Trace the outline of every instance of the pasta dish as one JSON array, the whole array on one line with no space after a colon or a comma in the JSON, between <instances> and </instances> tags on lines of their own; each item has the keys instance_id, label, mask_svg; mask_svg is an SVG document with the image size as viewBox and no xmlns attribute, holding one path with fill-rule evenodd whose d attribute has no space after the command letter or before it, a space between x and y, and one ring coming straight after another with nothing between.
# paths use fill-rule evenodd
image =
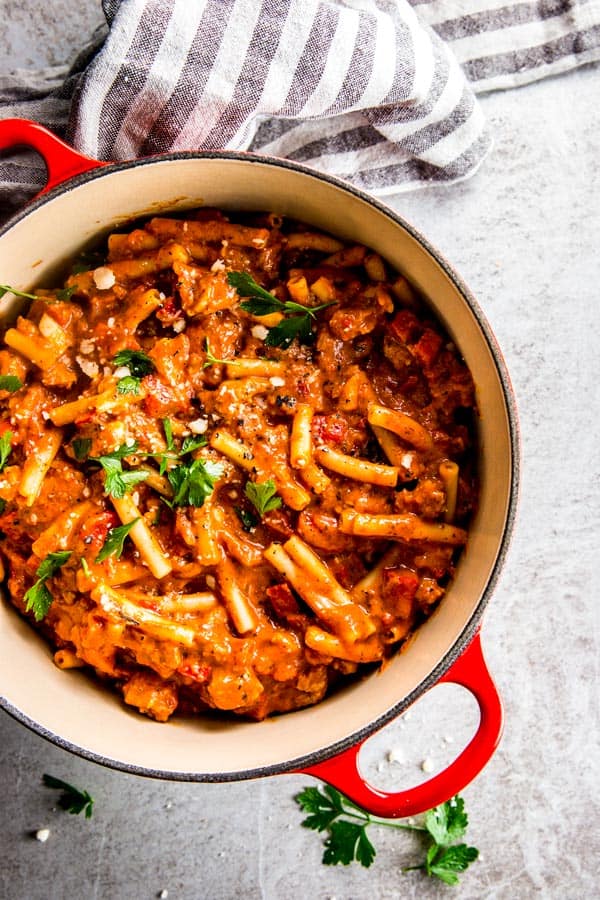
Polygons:
<instances>
[{"instance_id":1,"label":"pasta dish","mask_svg":"<svg viewBox=\"0 0 600 900\"><path fill-rule=\"evenodd\" d=\"M60 287L25 292L0 286L28 300L26 311L5 331L0 356L0 554L11 602L46 636L60 669L88 667L120 691L125 702L161 722L174 714L221 710L257 719L313 704L349 678L385 663L441 601L467 539L467 527L477 499L473 381L455 346L409 282L372 251L273 214L231 214L205 208L181 217L157 217L110 235L99 255L78 258Z\"/></svg>"}]
</instances>

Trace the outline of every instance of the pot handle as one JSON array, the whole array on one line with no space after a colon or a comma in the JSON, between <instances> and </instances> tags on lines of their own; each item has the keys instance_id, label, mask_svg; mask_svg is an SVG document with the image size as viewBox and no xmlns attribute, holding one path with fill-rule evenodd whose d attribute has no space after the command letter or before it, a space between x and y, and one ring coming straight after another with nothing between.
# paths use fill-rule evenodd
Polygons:
<instances>
[{"instance_id":1,"label":"pot handle","mask_svg":"<svg viewBox=\"0 0 600 900\"><path fill-rule=\"evenodd\" d=\"M100 166L107 164L80 154L46 128L32 121L16 118L0 120L0 150L21 146L26 146L35 150L43 157L47 170L47 182L39 194L44 193L70 177Z\"/></svg>"},{"instance_id":2,"label":"pot handle","mask_svg":"<svg viewBox=\"0 0 600 900\"><path fill-rule=\"evenodd\" d=\"M450 799L472 781L486 765L499 743L503 726L503 710L499 694L483 658L479 631L468 646L445 674L435 683L452 682L464 686L475 696L480 708L480 721L476 733L460 755L444 770L423 784L403 791L390 793L374 787L365 782L358 770L358 755L364 740L331 758L299 771L317 777L335 787L360 806L375 815L392 818L406 817L423 812Z\"/></svg>"}]
</instances>

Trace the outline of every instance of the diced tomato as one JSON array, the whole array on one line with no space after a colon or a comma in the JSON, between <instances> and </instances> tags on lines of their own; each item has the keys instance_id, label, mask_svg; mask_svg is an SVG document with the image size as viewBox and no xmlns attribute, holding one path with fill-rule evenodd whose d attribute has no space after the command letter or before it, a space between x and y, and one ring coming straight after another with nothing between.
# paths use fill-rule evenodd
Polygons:
<instances>
[{"instance_id":1,"label":"diced tomato","mask_svg":"<svg viewBox=\"0 0 600 900\"><path fill-rule=\"evenodd\" d=\"M419 576L410 569L403 567L391 567L383 570L382 589L382 596L387 607L391 609L399 618L408 618L412 612L413 602L419 583Z\"/></svg>"},{"instance_id":2,"label":"diced tomato","mask_svg":"<svg viewBox=\"0 0 600 900\"><path fill-rule=\"evenodd\" d=\"M205 664L195 663L183 663L177 670L179 674L198 683L205 683L209 680L212 673L211 666Z\"/></svg>"},{"instance_id":3,"label":"diced tomato","mask_svg":"<svg viewBox=\"0 0 600 900\"><path fill-rule=\"evenodd\" d=\"M347 420L339 415L335 414L333 415L317 415L313 417L312 424L312 431L314 439L318 443L342 444L345 439L349 428Z\"/></svg>"},{"instance_id":4,"label":"diced tomato","mask_svg":"<svg viewBox=\"0 0 600 900\"><path fill-rule=\"evenodd\" d=\"M299 606L290 588L287 583L280 583L267 588L266 592L267 596L276 615L281 618L291 615L299 613Z\"/></svg>"},{"instance_id":5,"label":"diced tomato","mask_svg":"<svg viewBox=\"0 0 600 900\"><path fill-rule=\"evenodd\" d=\"M413 312L409 310L400 310L391 322L389 326L390 333L397 339L405 343L408 343L415 339L417 333L422 329L419 321Z\"/></svg>"},{"instance_id":6,"label":"diced tomato","mask_svg":"<svg viewBox=\"0 0 600 900\"><path fill-rule=\"evenodd\" d=\"M100 513L86 520L81 527L80 531L80 535L86 545L90 546L91 549L98 552L104 543L109 530L117 525L119 520L115 513L110 511Z\"/></svg>"},{"instance_id":7,"label":"diced tomato","mask_svg":"<svg viewBox=\"0 0 600 900\"><path fill-rule=\"evenodd\" d=\"M145 411L151 416L157 418L163 418L171 414L181 411L182 403L173 390L160 378L154 375L147 375L143 381L144 387L147 393L143 403Z\"/></svg>"},{"instance_id":8,"label":"diced tomato","mask_svg":"<svg viewBox=\"0 0 600 900\"><path fill-rule=\"evenodd\" d=\"M424 369L430 368L440 351L444 339L436 332L427 328L421 336L417 343L410 347L411 352L416 359L420 362Z\"/></svg>"}]
</instances>

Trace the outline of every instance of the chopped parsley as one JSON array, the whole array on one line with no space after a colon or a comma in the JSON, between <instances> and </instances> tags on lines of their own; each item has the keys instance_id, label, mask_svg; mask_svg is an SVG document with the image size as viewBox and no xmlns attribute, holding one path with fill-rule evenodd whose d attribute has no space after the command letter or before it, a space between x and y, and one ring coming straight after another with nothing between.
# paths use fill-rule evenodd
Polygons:
<instances>
[{"instance_id":1,"label":"chopped parsley","mask_svg":"<svg viewBox=\"0 0 600 900\"><path fill-rule=\"evenodd\" d=\"M234 509L242 525L243 530L249 533L253 531L255 527L259 524L260 520L253 512L245 510L239 506L235 506Z\"/></svg>"},{"instance_id":2,"label":"chopped parsley","mask_svg":"<svg viewBox=\"0 0 600 900\"><path fill-rule=\"evenodd\" d=\"M139 388L142 378L154 372L155 368L154 362L148 355L141 351L124 349L118 352L113 359L113 364L118 367L123 366L128 368L130 373L129 375L119 379L117 383L117 391L121 394L139 394Z\"/></svg>"},{"instance_id":3,"label":"chopped parsley","mask_svg":"<svg viewBox=\"0 0 600 900\"><path fill-rule=\"evenodd\" d=\"M12 448L12 439L13 435L11 431L7 429L0 438L0 473L4 468L10 455Z\"/></svg>"},{"instance_id":4,"label":"chopped parsley","mask_svg":"<svg viewBox=\"0 0 600 900\"><path fill-rule=\"evenodd\" d=\"M264 345L286 348L297 338L300 343L310 343L313 337L312 324L317 312L331 305L336 301L329 302L312 307L307 307L294 301L281 301L263 288L246 272L228 272L227 279L228 283L235 288L240 296L251 298L240 303L240 309L260 317L276 312L284 313L284 317L276 326L269 328Z\"/></svg>"},{"instance_id":5,"label":"chopped parsley","mask_svg":"<svg viewBox=\"0 0 600 900\"><path fill-rule=\"evenodd\" d=\"M130 492L138 484L147 479L149 475L148 471L132 470L124 470L122 466L122 459L137 452L138 448L137 441L130 445L124 444L111 453L97 457L90 457L91 461L99 463L105 474L105 493L118 499L122 498L125 494Z\"/></svg>"},{"instance_id":6,"label":"chopped parsley","mask_svg":"<svg viewBox=\"0 0 600 900\"><path fill-rule=\"evenodd\" d=\"M205 501L212 493L216 482L221 476L224 470L222 465L208 460L195 459L188 463L182 463L168 470L167 477L175 495L171 501L166 501L170 507L183 506L202 507Z\"/></svg>"},{"instance_id":7,"label":"chopped parsley","mask_svg":"<svg viewBox=\"0 0 600 900\"><path fill-rule=\"evenodd\" d=\"M140 383L141 379L135 376L124 376L117 381L117 392L120 394L130 394L139 395L140 391Z\"/></svg>"},{"instance_id":8,"label":"chopped parsley","mask_svg":"<svg viewBox=\"0 0 600 900\"><path fill-rule=\"evenodd\" d=\"M34 300L39 299L37 295L21 291L9 285L0 284L0 298L4 297L8 293L12 293L16 296L22 297L22 298Z\"/></svg>"},{"instance_id":9,"label":"chopped parsley","mask_svg":"<svg viewBox=\"0 0 600 900\"><path fill-rule=\"evenodd\" d=\"M215 364L232 365L240 364L236 360L230 359L220 359L214 356L210 348L208 337L205 337L205 346L206 360L203 365L203 369Z\"/></svg>"},{"instance_id":10,"label":"chopped parsley","mask_svg":"<svg viewBox=\"0 0 600 900\"><path fill-rule=\"evenodd\" d=\"M59 551L48 554L40 564L36 572L37 580L25 594L26 611L33 611L36 621L42 621L53 602L53 598L46 584L47 580L55 575L71 556L71 551Z\"/></svg>"},{"instance_id":11,"label":"chopped parsley","mask_svg":"<svg viewBox=\"0 0 600 900\"><path fill-rule=\"evenodd\" d=\"M5 390L11 393L13 393L23 387L23 382L17 376L9 375L0 375L0 390Z\"/></svg>"},{"instance_id":12,"label":"chopped parsley","mask_svg":"<svg viewBox=\"0 0 600 900\"><path fill-rule=\"evenodd\" d=\"M427 835L431 841L423 863L408 867L402 871L422 870L426 875L438 878L447 884L454 885L459 882L458 874L466 870L479 854L477 849L458 842L464 837L468 823L462 798L457 796L427 812L422 826L399 822L374 816L355 804L334 788L327 785L321 789L317 787L308 787L295 797L296 801L302 810L309 814L301 823L304 827L329 834L325 841L322 862L327 865L348 865L355 860L368 869L375 859L376 851L367 834L367 828L373 825L420 832Z\"/></svg>"},{"instance_id":13,"label":"chopped parsley","mask_svg":"<svg viewBox=\"0 0 600 900\"><path fill-rule=\"evenodd\" d=\"M260 483L248 481L245 487L245 495L252 503L262 518L267 512L281 507L282 502L281 497L277 494L277 490L273 479L268 479L267 481Z\"/></svg>"},{"instance_id":14,"label":"chopped parsley","mask_svg":"<svg viewBox=\"0 0 600 900\"><path fill-rule=\"evenodd\" d=\"M139 516L128 523L111 528L108 533L102 548L96 557L94 562L99 563L112 556L119 560L123 552L125 540L134 525L140 520Z\"/></svg>"},{"instance_id":15,"label":"chopped parsley","mask_svg":"<svg viewBox=\"0 0 600 900\"><path fill-rule=\"evenodd\" d=\"M94 800L87 791L82 791L67 782L45 773L43 776L43 784L47 787L62 791L58 801L60 807L72 814L80 814L82 811L88 819L92 816Z\"/></svg>"},{"instance_id":16,"label":"chopped parsley","mask_svg":"<svg viewBox=\"0 0 600 900\"><path fill-rule=\"evenodd\" d=\"M72 445L73 452L77 461L82 462L88 457L92 444L92 440L89 438L76 438L72 441Z\"/></svg>"}]
</instances>

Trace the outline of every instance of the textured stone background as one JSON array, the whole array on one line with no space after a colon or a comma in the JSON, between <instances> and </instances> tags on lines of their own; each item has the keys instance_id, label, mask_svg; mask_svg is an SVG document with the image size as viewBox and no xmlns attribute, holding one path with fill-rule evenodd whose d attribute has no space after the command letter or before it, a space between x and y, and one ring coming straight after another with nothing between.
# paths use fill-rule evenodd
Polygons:
<instances>
[{"instance_id":1,"label":"textured stone background","mask_svg":"<svg viewBox=\"0 0 600 900\"><path fill-rule=\"evenodd\" d=\"M548 898L588 900L599 895L597 868L600 851L598 660L599 656L598 511L599 378L600 192L600 68L593 66L534 85L481 98L495 134L495 150L474 178L462 184L394 198L390 204L430 238L454 264L480 301L506 356L520 408L524 459L520 514L512 551L484 622L482 641L506 705L506 734L492 762L464 793L471 820L469 838L483 853L458 888L450 889L399 871L418 855L418 840L384 829L373 835L379 854L372 869L322 867L320 837L303 829L292 796L308 780L298 776L227 785L192 785L155 782L103 769L55 748L0 713L0 782L3 788L0 837L0 896L9 900L61 900L66 897L144 900L167 890L170 900L261 898L265 900L349 900L458 897L462 900ZM369 743L370 769L389 786L403 787L420 779L420 762L428 756L438 768L466 740L476 718L463 693L438 687L424 703ZM3 68L61 63L72 55L101 19L98 2L0 2L4 27ZM56 810L39 777L46 771L90 789L96 799L96 813L89 822ZM41 845L30 834L44 825L52 829L49 840ZM398 750L405 761L387 762L388 750Z\"/></svg>"}]
</instances>

